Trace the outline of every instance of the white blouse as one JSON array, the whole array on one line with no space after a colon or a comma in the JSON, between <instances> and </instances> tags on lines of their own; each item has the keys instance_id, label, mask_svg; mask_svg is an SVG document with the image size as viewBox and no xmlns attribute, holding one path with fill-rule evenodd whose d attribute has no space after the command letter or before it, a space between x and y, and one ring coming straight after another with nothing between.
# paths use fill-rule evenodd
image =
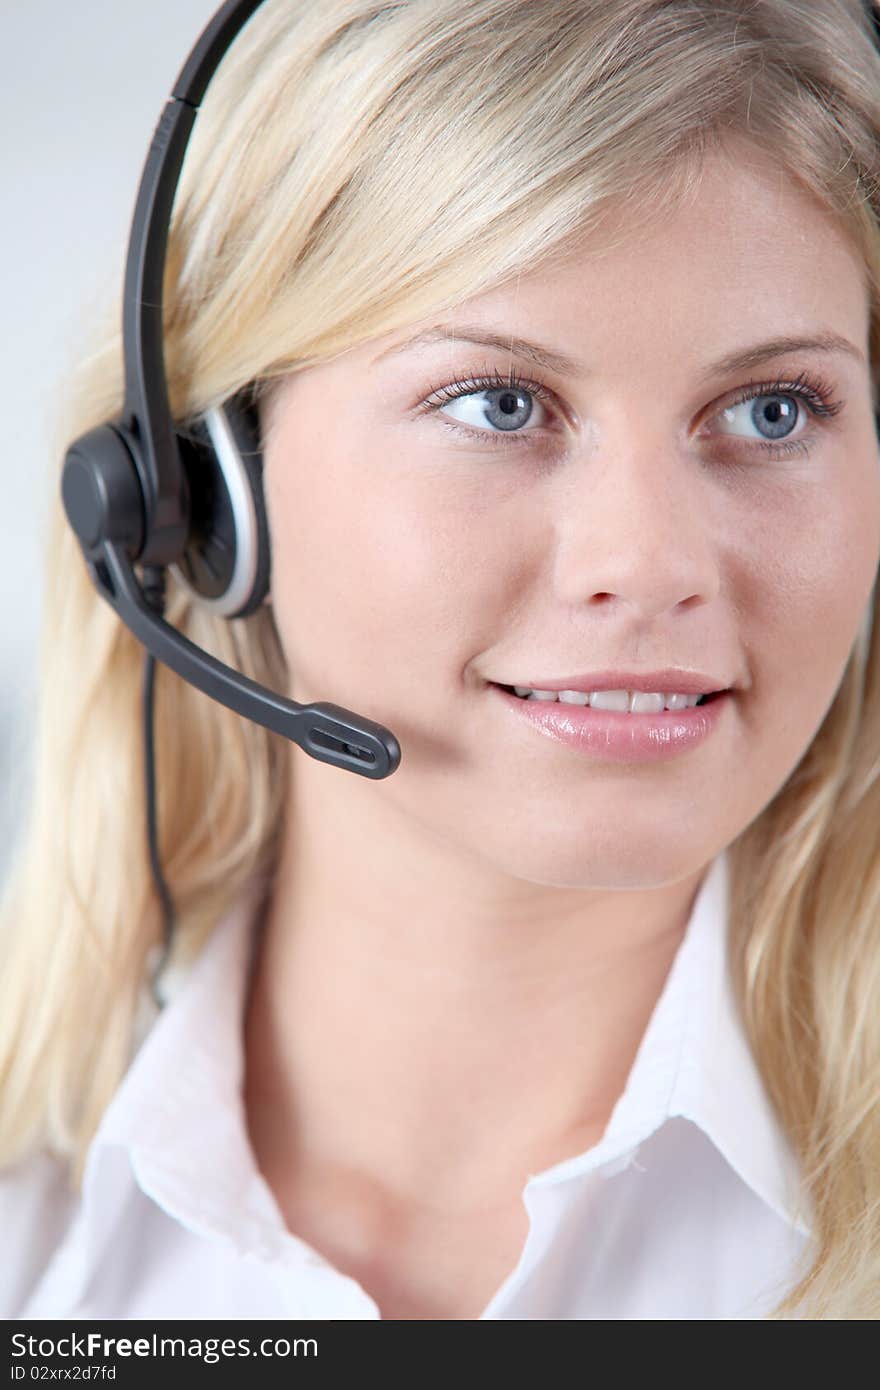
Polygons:
<instances>
[{"instance_id":1,"label":"white blouse","mask_svg":"<svg viewBox=\"0 0 880 1390\"><path fill-rule=\"evenodd\" d=\"M60 1161L45 1152L0 1174L0 1316L6 1319L277 1319L378 1319L379 1307L362 1287L289 1230L249 1146L242 1098L244 1002L261 895L254 884L221 922L138 1048L89 1148L82 1195L67 1190ZM811 1236L811 1215L795 1212L800 1170L772 1110L742 1029L726 967L728 861L724 852L714 860L698 892L687 928L604 1136L590 1148L528 1178L522 1196L531 1223L517 1262L481 1312L481 1319L757 1319L769 1311L794 1282L794 1265Z\"/></svg>"}]
</instances>

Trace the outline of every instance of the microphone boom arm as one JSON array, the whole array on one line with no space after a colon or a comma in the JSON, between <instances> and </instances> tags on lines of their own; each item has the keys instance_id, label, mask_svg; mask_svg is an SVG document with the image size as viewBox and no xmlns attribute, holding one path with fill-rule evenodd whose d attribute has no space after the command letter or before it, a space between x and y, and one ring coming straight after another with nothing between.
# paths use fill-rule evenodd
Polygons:
<instances>
[{"instance_id":1,"label":"microphone boom arm","mask_svg":"<svg viewBox=\"0 0 880 1390\"><path fill-rule=\"evenodd\" d=\"M132 563L124 550L106 539L87 561L96 586L139 640L178 675L235 712L291 740L314 757L374 779L381 779L396 771L402 751L396 738L386 727L327 701L301 705L271 691L202 650L150 608L134 574Z\"/></svg>"}]
</instances>

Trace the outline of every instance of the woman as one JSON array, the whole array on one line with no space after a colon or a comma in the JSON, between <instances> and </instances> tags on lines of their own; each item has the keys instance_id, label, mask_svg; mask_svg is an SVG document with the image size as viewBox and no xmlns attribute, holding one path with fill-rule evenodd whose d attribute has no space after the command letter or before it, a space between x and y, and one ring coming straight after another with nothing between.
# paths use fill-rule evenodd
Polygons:
<instances>
[{"instance_id":1,"label":"woman","mask_svg":"<svg viewBox=\"0 0 880 1390\"><path fill-rule=\"evenodd\" d=\"M271 602L241 621L217 618L172 584L166 616L196 643L296 701L330 700L393 729L404 756L384 781L344 775L158 670L156 747L161 858L178 914L173 998L157 1020L147 1009L149 966L162 923L142 833L139 695L142 649L95 593L59 505L49 552L35 795L4 904L2 1138L5 1317L651 1318L880 1317L880 913L880 651L873 617L880 546L880 56L854 0L752 4L491 0L332 0L319 6L267 0L236 42L208 91L187 159L171 233L165 345L173 412L183 420L252 387L259 403L272 557ZM84 365L68 438L120 409L121 343L114 333Z\"/></svg>"}]
</instances>

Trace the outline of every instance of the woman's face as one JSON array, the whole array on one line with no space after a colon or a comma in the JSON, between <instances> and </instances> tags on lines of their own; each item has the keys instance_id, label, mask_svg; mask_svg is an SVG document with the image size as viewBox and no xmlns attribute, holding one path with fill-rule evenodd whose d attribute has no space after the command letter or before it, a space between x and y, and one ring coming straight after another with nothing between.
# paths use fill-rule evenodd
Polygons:
<instances>
[{"instance_id":1,"label":"woman's face","mask_svg":"<svg viewBox=\"0 0 880 1390\"><path fill-rule=\"evenodd\" d=\"M707 165L700 199L660 224L620 223L626 239L605 251L586 240L566 260L285 380L271 406L264 482L273 544L272 603L296 701L330 701L391 728L403 750L398 771L379 782L320 767L339 804L384 810L508 876L556 886L643 886L682 877L731 842L774 796L808 748L835 696L873 584L880 554L880 460L871 407L868 299L862 264L832 220L770 163L741 150L733 161L719 153ZM544 736L504 704L490 682L517 684L610 668L648 670L671 666L707 671L734 688L709 739L672 759L623 763L602 760ZM736 368L719 360L780 338L812 338L836 333L853 351L790 349ZM574 360L541 366L508 345L513 337ZM490 382L512 371L522 382L515 396ZM469 341L475 330L498 338L501 347ZM408 346L409 339L439 323L444 329Z\"/></svg>"}]
</instances>

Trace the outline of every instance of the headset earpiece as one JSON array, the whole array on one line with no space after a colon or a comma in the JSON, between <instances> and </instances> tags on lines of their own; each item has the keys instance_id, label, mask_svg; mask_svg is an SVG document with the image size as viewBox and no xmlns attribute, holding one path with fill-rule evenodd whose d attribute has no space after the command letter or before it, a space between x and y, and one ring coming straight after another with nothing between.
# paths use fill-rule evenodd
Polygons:
<instances>
[{"instance_id":1,"label":"headset earpiece","mask_svg":"<svg viewBox=\"0 0 880 1390\"><path fill-rule=\"evenodd\" d=\"M257 410L241 394L201 417L192 427L175 432L182 471L181 503L186 526L180 557L169 566L176 579L207 609L224 617L244 617L268 600L271 568L270 541L262 488L262 461ZM111 582L96 553L105 539L123 546L130 555L139 555L147 544L144 471L140 447L136 435L116 422L96 428L75 441L68 450L62 478L62 495L67 515L89 558L95 581L106 591Z\"/></svg>"},{"instance_id":2,"label":"headset earpiece","mask_svg":"<svg viewBox=\"0 0 880 1390\"><path fill-rule=\"evenodd\" d=\"M79 539L94 579L100 588L107 589L110 576L95 571L100 544L106 540L122 546L131 554L138 554L143 549L145 534L144 486L138 462L139 450L133 435L116 422L97 427L75 440L67 449L62 476L62 499L68 519Z\"/></svg>"},{"instance_id":3,"label":"headset earpiece","mask_svg":"<svg viewBox=\"0 0 880 1390\"><path fill-rule=\"evenodd\" d=\"M256 407L241 394L206 414L188 431L176 434L181 461L188 480L192 502L189 533L184 554L170 568L176 579L207 609L223 617L245 617L268 600L271 569L270 541L263 492L259 423Z\"/></svg>"}]
</instances>

